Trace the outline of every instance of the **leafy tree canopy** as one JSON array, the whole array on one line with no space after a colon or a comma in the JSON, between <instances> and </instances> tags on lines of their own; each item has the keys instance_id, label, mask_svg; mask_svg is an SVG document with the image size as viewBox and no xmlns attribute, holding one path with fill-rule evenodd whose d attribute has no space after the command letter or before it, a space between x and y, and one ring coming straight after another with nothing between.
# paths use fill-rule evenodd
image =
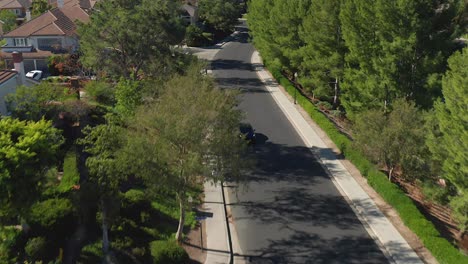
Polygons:
<instances>
[{"instance_id":1,"label":"leafy tree canopy","mask_svg":"<svg viewBox=\"0 0 468 264\"><path fill-rule=\"evenodd\" d=\"M180 203L181 217L177 234L177 239L181 239L181 229L184 224L185 205L188 191L195 185L197 181L206 178L216 178L221 179L229 173L233 176L238 175L242 164L241 159L244 143L238 136L238 127L241 116L240 112L235 108L236 102L236 95L226 90L220 90L214 85L213 81L201 75L199 67L194 67L184 76L176 76L166 84L163 92L158 100L147 105L143 105L138 109L135 119L135 126L130 129L133 136L139 138L137 142L144 145L132 149L141 152L140 160L134 166L142 162L152 166L145 166L156 169L152 170L146 169L138 172L148 182L154 182L153 187L170 186ZM163 174L154 173L155 170L164 167Z\"/></svg>"},{"instance_id":2,"label":"leafy tree canopy","mask_svg":"<svg viewBox=\"0 0 468 264\"><path fill-rule=\"evenodd\" d=\"M31 14L34 16L38 16L44 13L52 8L49 4L47 0L33 0L31 4L31 10L32 8Z\"/></svg>"},{"instance_id":3,"label":"leafy tree canopy","mask_svg":"<svg viewBox=\"0 0 468 264\"><path fill-rule=\"evenodd\" d=\"M181 42L184 34L184 29L182 21L178 15L179 5L178 1L162 0L110 0L98 2L97 11L91 15L89 23L80 25L79 29L81 48L83 52L82 62L86 66L98 71L113 75L137 79L141 70L147 75L159 75L163 73L151 71L155 64L161 65L160 69L173 62L171 46Z\"/></svg>"},{"instance_id":4,"label":"leafy tree canopy","mask_svg":"<svg viewBox=\"0 0 468 264\"><path fill-rule=\"evenodd\" d=\"M442 164L443 177L450 181L457 189L460 193L464 193L468 192L468 155L466 151L468 148L468 107L468 98L465 93L468 89L468 73L466 69L468 68L468 47L461 52L455 53L449 60L449 70L445 75L442 82L443 102L437 102L435 105L435 116L436 128L428 140L428 145L436 160L439 160Z\"/></svg>"},{"instance_id":5,"label":"leafy tree canopy","mask_svg":"<svg viewBox=\"0 0 468 264\"><path fill-rule=\"evenodd\" d=\"M46 173L49 168L55 164L57 152L63 141L62 137L57 129L53 128L51 122L42 120L36 122L32 121L21 121L11 118L0 119L0 189L1 217L6 216L2 213L11 209L21 212L33 201L39 197L38 193L42 187L41 185L45 179Z\"/></svg>"},{"instance_id":6,"label":"leafy tree canopy","mask_svg":"<svg viewBox=\"0 0 468 264\"><path fill-rule=\"evenodd\" d=\"M42 82L41 84L27 87L28 86L21 86L17 88L16 93L10 94L6 96L7 109L11 112L12 116L22 119L35 120L39 120L44 116L50 114L53 110L58 108L61 101L70 96L67 92L67 89L62 86L56 85L50 83Z\"/></svg>"},{"instance_id":7,"label":"leafy tree canopy","mask_svg":"<svg viewBox=\"0 0 468 264\"><path fill-rule=\"evenodd\" d=\"M9 10L8 10L5 9L0 11L0 19L3 23L3 32L5 33L10 31L16 28L16 21L17 17L14 13Z\"/></svg>"},{"instance_id":8,"label":"leafy tree canopy","mask_svg":"<svg viewBox=\"0 0 468 264\"><path fill-rule=\"evenodd\" d=\"M237 23L241 10L240 6L239 1L235 0L199 0L199 14L201 18L205 21L211 26L217 30L223 31L227 31L232 30Z\"/></svg>"},{"instance_id":9,"label":"leafy tree canopy","mask_svg":"<svg viewBox=\"0 0 468 264\"><path fill-rule=\"evenodd\" d=\"M388 170L390 179L395 168L401 168L405 176L411 176L410 172L414 172L424 166L422 156L425 151L424 146L425 135L424 124L424 118L421 112L416 108L414 104L403 99L398 99L391 105L392 111L387 114L381 110L369 110L360 114L353 128L354 133L353 136L358 147L374 161L384 165Z\"/></svg>"}]
</instances>

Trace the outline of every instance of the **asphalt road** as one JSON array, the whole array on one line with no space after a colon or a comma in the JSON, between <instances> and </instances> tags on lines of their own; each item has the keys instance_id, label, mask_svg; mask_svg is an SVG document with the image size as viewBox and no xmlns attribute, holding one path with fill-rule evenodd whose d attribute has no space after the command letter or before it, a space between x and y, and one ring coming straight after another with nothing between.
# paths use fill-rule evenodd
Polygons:
<instances>
[{"instance_id":1,"label":"asphalt road","mask_svg":"<svg viewBox=\"0 0 468 264\"><path fill-rule=\"evenodd\" d=\"M212 64L213 72L221 87L231 89L239 88L243 90L240 108L246 112L246 119L256 129L258 142L254 153L256 164L248 174L246 186L238 188L229 188L230 208L242 253L253 263L387 263L387 260L339 192L299 136L273 99L263 86L249 62L255 48L247 41L249 33L245 32L226 45L216 55Z\"/></svg>"}]
</instances>

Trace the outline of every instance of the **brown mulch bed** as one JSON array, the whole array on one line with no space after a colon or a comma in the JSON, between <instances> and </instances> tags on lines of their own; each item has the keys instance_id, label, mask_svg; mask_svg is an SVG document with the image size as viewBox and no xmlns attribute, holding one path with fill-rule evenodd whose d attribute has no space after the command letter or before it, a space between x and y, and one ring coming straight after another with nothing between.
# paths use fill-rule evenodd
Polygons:
<instances>
[{"instance_id":1,"label":"brown mulch bed","mask_svg":"<svg viewBox=\"0 0 468 264\"><path fill-rule=\"evenodd\" d=\"M204 232L204 223L198 222L197 221L197 225L194 229L190 230L186 237L182 246L188 254L192 262L189 264L200 264L205 262L206 258L206 251L204 250L206 247L206 241Z\"/></svg>"}]
</instances>

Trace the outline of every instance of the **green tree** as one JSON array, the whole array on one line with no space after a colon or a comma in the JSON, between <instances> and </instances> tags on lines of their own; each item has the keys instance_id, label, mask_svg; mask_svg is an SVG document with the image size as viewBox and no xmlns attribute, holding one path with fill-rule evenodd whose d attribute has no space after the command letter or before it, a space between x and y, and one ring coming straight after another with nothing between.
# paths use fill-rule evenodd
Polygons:
<instances>
[{"instance_id":1,"label":"green tree","mask_svg":"<svg viewBox=\"0 0 468 264\"><path fill-rule=\"evenodd\" d=\"M239 2L235 0L199 0L199 14L200 18L207 22L210 26L217 30L227 32L233 29L237 22L241 12L241 8Z\"/></svg>"},{"instance_id":2,"label":"green tree","mask_svg":"<svg viewBox=\"0 0 468 264\"><path fill-rule=\"evenodd\" d=\"M49 4L47 0L33 0L31 4L31 14L35 17L40 15L44 13L52 8Z\"/></svg>"},{"instance_id":3,"label":"green tree","mask_svg":"<svg viewBox=\"0 0 468 264\"><path fill-rule=\"evenodd\" d=\"M0 218L17 216L22 216L31 204L38 199L46 180L46 175L48 170L55 165L57 152L63 141L62 137L57 129L53 128L51 122L42 120L36 122L32 121L21 121L11 118L0 119L0 201L1 205Z\"/></svg>"},{"instance_id":4,"label":"green tree","mask_svg":"<svg viewBox=\"0 0 468 264\"><path fill-rule=\"evenodd\" d=\"M421 157L425 151L424 146L425 135L424 124L424 118L421 112L416 108L414 104L403 99L398 99L391 105L392 111L387 114L381 110L369 110L360 114L357 119L353 128L354 133L353 135L356 145L373 161L385 166L388 171L389 180L391 180L394 171L397 167L401 168L403 175L409 176L411 172L416 167L424 165Z\"/></svg>"},{"instance_id":5,"label":"green tree","mask_svg":"<svg viewBox=\"0 0 468 264\"><path fill-rule=\"evenodd\" d=\"M248 23L254 42L266 60L282 67L290 73L296 72L300 67L303 55L300 49L304 44L299 35L300 28L303 20L307 13L311 0L298 1L276 0L261 0L259 1L251 1L249 5Z\"/></svg>"},{"instance_id":6,"label":"green tree","mask_svg":"<svg viewBox=\"0 0 468 264\"><path fill-rule=\"evenodd\" d=\"M113 84L102 80L98 80L100 81L92 81L87 83L85 87L86 93L91 97L97 102L101 104L108 105L114 105L115 101L115 88Z\"/></svg>"},{"instance_id":7,"label":"green tree","mask_svg":"<svg viewBox=\"0 0 468 264\"><path fill-rule=\"evenodd\" d=\"M126 80L121 78L115 89L116 107L117 112L119 112L122 116L127 117L132 117L136 109L142 102L142 90L141 85L139 81Z\"/></svg>"},{"instance_id":8,"label":"green tree","mask_svg":"<svg viewBox=\"0 0 468 264\"><path fill-rule=\"evenodd\" d=\"M17 118L31 120L39 120L45 116L49 117L60 108L60 102L64 100L68 96L67 89L62 86L52 84L44 82L40 83L42 84L26 87L28 86L21 86L17 88L16 93L10 94L6 96L7 109L10 111L12 116Z\"/></svg>"},{"instance_id":9,"label":"green tree","mask_svg":"<svg viewBox=\"0 0 468 264\"><path fill-rule=\"evenodd\" d=\"M433 120L436 126L428 138L427 144L435 160L439 161L442 165L442 176L452 184L454 185L459 193L464 193L468 192L468 155L465 150L468 149L468 111L467 107L468 103L468 99L465 93L468 88L468 76L467 72L468 64L468 49L466 48L461 52L455 53L448 61L449 69L443 78L443 102L440 101L435 104L435 115Z\"/></svg>"},{"instance_id":10,"label":"green tree","mask_svg":"<svg viewBox=\"0 0 468 264\"><path fill-rule=\"evenodd\" d=\"M182 236L182 231L185 221L185 215L187 200L187 192L198 182L202 182L204 178L215 179L222 179L226 174L238 175L242 162L241 155L244 144L238 136L238 127L241 115L235 107L237 99L233 93L226 90L219 90L210 79L199 74L200 68L195 67L185 76L177 76L168 82L159 99L150 105L141 106L136 115L136 125L132 130L132 135L139 135L144 139L145 147L154 150L147 152L145 161L164 165L164 178L156 177L152 174L147 176L147 181L153 181L156 187L164 185L174 191L180 207L180 218L176 238L180 243ZM150 153L156 155L151 158Z\"/></svg>"},{"instance_id":11,"label":"green tree","mask_svg":"<svg viewBox=\"0 0 468 264\"><path fill-rule=\"evenodd\" d=\"M437 80L445 70L445 60L452 50L455 26L452 20L456 15L456 5L448 1L407 0L393 1L380 0L371 2L361 0L343 1L340 16L344 36L349 52L346 56L345 82L343 84L343 103L351 119L354 114L366 109L385 107L397 98L409 98L415 101L419 106L430 107L434 98L440 94L440 84Z\"/></svg>"},{"instance_id":12,"label":"green tree","mask_svg":"<svg viewBox=\"0 0 468 264\"><path fill-rule=\"evenodd\" d=\"M111 123L107 123L93 128L87 127L84 133L86 137L80 142L85 145L85 151L91 155L86 161L86 165L89 171L89 177L88 182L93 184L97 187L99 199L99 204L101 212L102 240L102 248L105 256L109 256L110 250L109 230L116 213L115 206L119 191L118 187L122 180L125 179L125 168L121 167L122 162L119 159L119 152L125 144L125 139L123 136L123 129Z\"/></svg>"},{"instance_id":13,"label":"green tree","mask_svg":"<svg viewBox=\"0 0 468 264\"><path fill-rule=\"evenodd\" d=\"M462 242L463 238L467 231L468 227L468 192L464 192L457 196L451 198L450 205L450 206L453 211L452 210L452 215L457 222L458 222L459 232L457 235Z\"/></svg>"},{"instance_id":14,"label":"green tree","mask_svg":"<svg viewBox=\"0 0 468 264\"><path fill-rule=\"evenodd\" d=\"M8 10L5 9L0 11L0 19L3 23L3 32L5 33L10 31L16 28L16 22L17 16L12 12Z\"/></svg>"},{"instance_id":15,"label":"green tree","mask_svg":"<svg viewBox=\"0 0 468 264\"><path fill-rule=\"evenodd\" d=\"M301 66L302 75L301 82L308 90L312 90L314 95L328 97L333 96L333 102L336 107L338 103L339 89L343 76L345 45L341 32L341 25L339 19L340 6L341 0L335 0L331 1L323 0L313 1L306 16L305 15L299 35L305 44L302 48L301 54L304 56Z\"/></svg>"},{"instance_id":16,"label":"green tree","mask_svg":"<svg viewBox=\"0 0 468 264\"><path fill-rule=\"evenodd\" d=\"M84 65L97 71L101 71L108 74L137 79L141 71L148 75L158 76L163 73L151 71L155 64L161 65L158 69L173 63L172 50L172 45L178 44L183 40L184 30L181 19L177 14L179 5L178 1L160 0L112 0L98 2L98 12L93 12L89 23L80 25L79 30L81 47L83 54L81 58Z\"/></svg>"}]
</instances>

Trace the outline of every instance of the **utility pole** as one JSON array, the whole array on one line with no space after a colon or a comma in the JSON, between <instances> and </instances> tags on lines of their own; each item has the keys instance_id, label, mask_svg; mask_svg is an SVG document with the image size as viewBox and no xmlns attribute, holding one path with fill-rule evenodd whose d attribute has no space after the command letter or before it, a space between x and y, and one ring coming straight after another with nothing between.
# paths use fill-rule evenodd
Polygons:
<instances>
[{"instance_id":1,"label":"utility pole","mask_svg":"<svg viewBox=\"0 0 468 264\"><path fill-rule=\"evenodd\" d=\"M297 81L297 77L298 75L296 71L294 74L294 104L297 104L297 86L296 88Z\"/></svg>"}]
</instances>

